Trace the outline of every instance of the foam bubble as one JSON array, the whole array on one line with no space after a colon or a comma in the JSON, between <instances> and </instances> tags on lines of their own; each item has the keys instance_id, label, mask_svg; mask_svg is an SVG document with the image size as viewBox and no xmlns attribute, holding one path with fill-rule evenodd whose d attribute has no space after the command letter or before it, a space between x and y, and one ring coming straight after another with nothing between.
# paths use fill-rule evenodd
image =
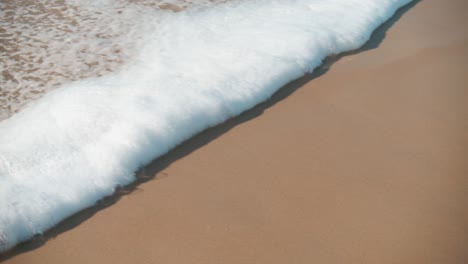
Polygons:
<instances>
[{"instance_id":1,"label":"foam bubble","mask_svg":"<svg viewBox=\"0 0 468 264\"><path fill-rule=\"evenodd\" d=\"M0 250L5 250L46 230L77 211L93 205L100 199L113 193L116 186L128 184L134 180L134 171L193 135L242 112L267 99L283 85L320 65L325 56L358 48L369 38L372 31L410 0L257 0L231 3L204 8L194 8L179 12L165 12L156 16L144 15L146 9L129 9L129 17L146 19L143 24L128 25L128 32L135 32L117 39L138 38L137 47L119 68L112 73L67 84L47 94L18 113L0 123ZM98 8L109 1L90 1L88 9Z\"/></svg>"},{"instance_id":2,"label":"foam bubble","mask_svg":"<svg viewBox=\"0 0 468 264\"><path fill-rule=\"evenodd\" d=\"M101 76L116 70L131 58L142 44L144 28L154 25L164 13L211 5L222 2L221 0L213 2L206 0L189 1L175 0L169 1L155 0L65 0L17 0L0 2L0 84L0 120L5 119L21 109L28 103L41 97L46 93L70 81Z\"/></svg>"}]
</instances>

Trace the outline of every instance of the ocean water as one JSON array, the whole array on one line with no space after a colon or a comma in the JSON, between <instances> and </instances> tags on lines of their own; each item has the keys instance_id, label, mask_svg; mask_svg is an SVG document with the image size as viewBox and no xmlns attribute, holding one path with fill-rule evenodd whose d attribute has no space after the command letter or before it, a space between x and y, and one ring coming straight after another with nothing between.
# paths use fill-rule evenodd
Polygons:
<instances>
[{"instance_id":1,"label":"ocean water","mask_svg":"<svg viewBox=\"0 0 468 264\"><path fill-rule=\"evenodd\" d=\"M204 129L222 122L266 100L282 86L319 66L326 56L359 48L367 41L374 30L410 0L243 0L220 1L198 0L191 1L111 0L5 0L0 2L0 104L0 170L0 251L7 250L20 242L42 233L68 216L94 204L100 199L113 193L116 187L128 184L135 180L134 171Z\"/></svg>"},{"instance_id":2,"label":"ocean water","mask_svg":"<svg viewBox=\"0 0 468 264\"><path fill-rule=\"evenodd\" d=\"M173 11L180 11L196 7L206 7L223 3L225 0L210 1L206 0L185 1L179 0L166 1L160 0L42 0L1 0L0 8L0 121L9 117L46 93L68 82L85 78L101 76L114 71L135 55L138 48L143 44L145 32L153 30L163 14Z\"/></svg>"}]
</instances>

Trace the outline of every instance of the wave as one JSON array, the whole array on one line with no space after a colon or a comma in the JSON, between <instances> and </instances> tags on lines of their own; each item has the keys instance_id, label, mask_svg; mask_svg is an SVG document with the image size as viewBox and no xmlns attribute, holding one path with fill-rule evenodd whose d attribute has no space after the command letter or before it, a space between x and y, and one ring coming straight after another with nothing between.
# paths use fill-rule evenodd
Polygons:
<instances>
[{"instance_id":1,"label":"wave","mask_svg":"<svg viewBox=\"0 0 468 264\"><path fill-rule=\"evenodd\" d=\"M142 28L144 42L137 54L117 71L98 78L92 78L67 84L47 94L18 113L0 123L0 251L4 251L25 240L44 232L65 218L96 203L100 199L113 193L116 187L126 185L135 180L134 171L202 130L222 122L266 100L282 86L319 66L326 56L359 48L368 40L373 30L393 15L398 8L410 2L410 0L256 0L242 1L166 14L155 25Z\"/></svg>"}]
</instances>

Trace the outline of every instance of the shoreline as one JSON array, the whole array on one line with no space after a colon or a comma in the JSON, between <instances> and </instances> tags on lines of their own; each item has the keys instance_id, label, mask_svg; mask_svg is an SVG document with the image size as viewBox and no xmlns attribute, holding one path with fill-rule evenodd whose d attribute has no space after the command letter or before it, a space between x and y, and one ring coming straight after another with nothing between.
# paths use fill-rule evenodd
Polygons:
<instances>
[{"instance_id":1,"label":"shoreline","mask_svg":"<svg viewBox=\"0 0 468 264\"><path fill-rule=\"evenodd\" d=\"M386 81L393 81L393 78L399 75L387 76L392 74L385 75L381 71L382 68L389 67L388 71L396 71L395 68L402 65L401 61L407 62L406 59L416 65L421 64L418 62L421 58L430 58L431 55L438 52L430 51L429 54L418 47L416 53L423 53L422 55L414 54L415 51L405 51L411 56L397 59L387 54L392 52L391 43L387 43L387 39L383 41L383 46L387 47L387 53L381 56L386 56L388 61L385 62L377 61L377 58L370 58L370 55L365 52L370 50L376 53L380 53L381 46L376 51L375 48L366 49L364 45L363 53L353 52L343 56L340 55L337 63L333 63L333 66L328 69L327 66L330 66L326 62L323 69L317 69L313 75L317 74L315 77L307 76L293 82L286 86L291 88L283 88L273 96L273 100L263 103L251 110L214 128L211 128L184 143L157 161L154 162L138 174L142 175L143 180L131 185L129 191L127 187L122 190L123 193L127 192L131 194L122 196L119 194L116 196L105 199L99 207L87 209L66 220L47 233L45 236L47 241L43 246L40 240L38 245L33 245L35 242L30 242L28 250L28 243L22 245L6 255L6 262L11 261L11 263L21 263L21 261L30 262L35 260L39 262L46 260L44 258L51 257L53 254L57 254L53 259L60 260L60 252L64 253L61 258L69 257L74 254L73 252L62 252L69 242L68 247L71 248L80 245L87 249L91 245L81 245L82 243L77 244L77 241L87 241L85 237L87 235L83 232L89 230L86 232L89 235L89 232L99 233L102 227L109 232L113 227L121 231L126 225L119 221L112 221L117 216L124 217L127 224L138 224L140 221L147 224L151 223L150 220L145 220L149 216L144 214L145 206L139 208L138 202L131 201L137 196L139 201L146 204L147 208L158 208L157 210L163 210L167 215L150 215L153 216L152 220L162 221L157 229L166 235L166 237L153 238L161 241L150 240L142 243L157 242L158 245L164 245L165 238L170 242L171 235L177 236L175 240L181 242L185 241L183 234L166 233L163 229L164 223L174 228L177 227L190 233L190 231L196 232L194 229L197 225L189 225L189 227L184 227L182 223L184 217L181 217L183 215L193 223L197 222L196 217L192 216L207 209L206 215L215 214L215 216L221 217L216 214L230 214L230 212L221 208L204 208L203 202L208 202L209 205L211 200L207 198L204 200L199 195L203 196L202 193L212 191L216 197L224 197L227 194L231 195L227 200L216 205L211 204L212 206L223 206L231 205L234 207L241 206L238 209L242 211L242 219L239 219L240 222L246 221L243 224L251 228L253 224L256 224L259 229L263 226L268 225L257 219L257 211L252 209L256 207L250 203L253 203L252 200L257 202L263 202L269 204L272 200L281 203L281 199L278 196L268 193L268 190L264 190L264 196L272 198L266 201L257 201L264 199L255 195L255 188L249 186L244 187L245 177L240 177L241 179L225 179L226 182L219 183L222 188L219 189L226 191L226 193L217 190L213 190L206 184L212 181L218 181L213 173L216 173L216 170L220 171L231 168L232 166L238 166L238 162L247 162L242 158L242 153L235 152L241 156L235 156L236 163L230 163L230 161L223 160L222 162L214 162L219 155L235 155L228 152L233 147L245 148L244 150L253 155L247 155L252 158L258 156L272 155L272 150L276 156L266 160L259 160L263 162L277 161L267 165L274 167L275 164L283 164L276 169L285 173L288 171L283 171L286 167L296 166L299 167L304 166L304 174L316 172L324 169L324 165L307 163L311 161L306 159L303 156L312 155L314 159L311 160L321 160L320 151L315 151L307 147L304 154L304 149L302 148L303 156L294 156L294 162L287 160L285 156L282 156L274 151L274 148L268 147L270 144L277 143L283 147L288 146L287 144L279 144L278 141L290 137L290 133L293 133L294 135L315 132L317 134L316 137L311 136L304 137L304 136L299 137L303 140L312 138L321 140L329 141L328 143L332 143L331 138L327 138L316 131L316 128L311 125L321 124L337 126L337 132L342 124L330 124L338 120L348 126L344 126L343 131L347 129L353 130L353 127L359 123L359 125L373 130L373 127L385 126L371 114L365 113L366 109L355 106L352 109L354 114L361 115L362 120L355 120L357 123L346 123L346 119L340 120L340 116L333 116L333 111L339 111L340 107L344 107L336 102L333 102L333 97L342 98L347 96L358 101L351 93L336 88L342 86L345 82L342 80L344 78L350 80L356 73L364 79L358 79L358 82L377 81L387 78ZM190 209L184 200L184 197L179 197L176 200L181 209L184 208L194 214L190 215L192 218L182 212L175 214L167 208L168 212L161 209L172 201L168 197L176 198L170 194L171 191L180 192L179 187L186 191L185 193L195 194L189 189L195 185L200 193L194 196L199 198L196 203L200 210ZM317 122L311 122L311 124L302 126L292 121L287 121L292 118L296 120L302 118L306 120L307 116L298 116L297 107L305 107L307 104L290 103L296 100L300 101L301 96L310 100L310 104L316 104L318 106L313 109L317 110L319 114L321 111L324 116L334 117L326 120L325 117L313 115ZM258 182L254 182L253 186L259 187L261 191L263 184L267 183L270 179L265 179L265 171L258 168L252 167L252 165L241 166L239 169L246 173L244 167L257 172L252 174L261 174L260 176L254 177ZM268 260L255 258L255 252L251 252L248 249L241 247L241 244L236 244L235 241L222 241L225 243L234 243L233 247L222 248L226 254L237 250L239 247L249 253L250 260L257 260L261 262ZM315 198L307 196L305 190L301 190L300 182L310 184L306 178L300 177L297 183L288 190L289 195L294 196L294 191L297 191L305 196L305 199L312 203L311 199ZM144 258L145 252L147 257L166 256L165 259L177 262L173 257L175 256L167 253L167 255L162 254L165 252L160 252L155 255L143 248L143 245L139 249L143 256L132 256L143 262L146 258ZM205 170L209 170L212 174L204 176L205 182L203 183L201 176L191 176L186 174L200 166ZM113 248L123 247L125 243L132 244L131 242L115 241L116 234L107 233L109 241L114 245ZM361 138L356 134L355 137L347 137L346 135L334 135L336 140L344 136L349 146L354 146L351 141L358 138L363 141L360 143L366 145L365 138ZM140 242L141 237L146 237L141 233L144 228L138 229L136 233L123 233L129 237L133 237L133 242ZM418 7L429 9L425 6L436 5L444 5L435 3L435 1L426 1L413 4L416 5L414 10L418 10ZM377 79L368 81L374 77L365 77L370 74L364 73L371 64L370 69L373 69L381 76ZM262 239L252 236L248 233L243 234L243 239L238 240L238 242L243 241L254 243L256 239ZM348 184L372 184L365 181L371 181L369 178L358 178L358 183L348 182ZM281 182L286 180L277 175L270 180L280 181L281 185L291 184L289 181ZM362 155L363 161L373 161L378 163L380 161L372 159L372 156L363 155L362 153L357 153L357 155ZM332 144L331 149L345 152L352 148L345 148ZM106 257L114 257L114 260L121 258L120 261L125 262L125 256L117 255L114 256L100 256L107 261ZM231 185L239 188L246 188L248 191L239 189L240 194L237 194L233 190L230 190L229 181ZM371 109L379 108L370 101L361 101ZM250 140L247 145L261 145L258 149L256 148L241 147L244 146L244 140ZM307 247L310 240L320 244L318 240L311 239L302 242L299 247ZM448 48L449 51L444 50L440 52L442 55L439 56L444 59L453 47L453 45ZM368 89L364 92L375 99L380 97ZM382 134L371 134L371 136L377 137L387 134L386 133L392 133L384 129L380 131ZM205 242L213 241L212 239L203 240L203 237L197 236L191 238L194 240L194 245L197 245L195 241L198 238ZM131 210L131 208L139 212L135 216L129 216L127 210ZM303 141L316 147L325 147L313 141ZM165 249L173 254L179 250L169 246ZM466 42L463 42L457 47L463 51L466 49ZM338 162L347 165L344 156L338 158ZM292 232L290 243L295 236L303 237L299 233ZM280 133L275 136L270 136L267 134L270 130ZM314 177L317 182L314 183L320 183L322 179L326 184L327 180L319 177ZM299 199L297 202L301 204L299 197L289 197L290 202ZM154 177L156 179L162 178L158 181L150 181L145 184L142 183ZM236 259L234 255L228 255L232 257L231 261L239 262L241 259ZM397 122L397 117L389 115L392 122ZM253 127L252 130L242 133L245 127ZM354 68L353 64L358 65L360 70L355 71L350 69ZM262 212L267 215L262 218L265 221L269 219L268 212ZM218 222L213 224L218 228L221 228L222 223ZM274 119L279 118L282 124L275 124ZM103 243L95 242L96 247L105 246ZM236 175L235 172L225 172L225 175ZM282 223L277 226L286 228L287 223ZM269 236L275 233L275 231L264 232ZM380 196L376 194L369 195L370 198L375 198ZM293 110L294 115L287 117L284 115L291 114L290 110ZM295 145L300 153L302 147L300 145ZM207 160L203 162L200 160L204 154ZM273 189L282 189L280 185L275 185ZM239 229L237 231L242 233L242 225L236 227ZM333 185L340 184L340 181L328 183ZM325 167L329 169L335 165L327 164ZM256 139L249 139L246 135L252 135ZM345 156L351 156L356 153L345 153ZM267 210L260 205L255 205L263 210ZM220 216L224 219L230 219L229 216ZM438 61L433 58L429 59L429 62ZM303 115L310 114L308 111L303 111ZM427 142L419 143L422 148ZM142 192L137 191L144 188L142 195L137 195ZM213 172L209 167L211 166L216 168ZM164 189L164 185L170 185L168 189ZM321 204L315 204L317 208L321 208ZM405 127L411 127L411 124L404 124ZM329 154L334 153L329 151L321 150ZM174 175L185 175L185 177L171 176ZM305 203L298 207L306 208ZM168 217L167 223L164 222L164 217ZM406 14L402 20L410 20L410 18L406 19ZM144 202L140 196L146 196ZM209 233L219 239L215 233ZM309 256L309 260L318 260ZM409 10L408 14L413 13L413 9ZM361 213L368 213L364 208ZM200 220L197 224L201 224L205 222ZM323 233L321 238L327 240ZM150 203L154 199L157 204ZM189 245L182 244L186 249ZM208 257L209 251L203 256ZM187 155L192 152L197 155ZM301 214L301 212L296 212L296 216ZM274 251L267 251L271 253L279 253ZM202 262L202 256L199 256L200 262ZM377 63L378 69L373 68ZM404 72L397 71L399 74L404 74ZM402 30L403 25L397 27ZM365 134L367 130L360 131ZM281 218L278 214L274 217ZM384 38L387 30L384 30ZM263 129L263 132L259 132L259 129ZM200 182L193 178L199 178ZM315 226L321 226L317 222ZM356 117L347 116L352 119ZM286 130L291 128L292 132ZM269 172L274 174L275 170ZM328 107L331 105L335 106L331 108ZM96 217L90 218L93 214ZM115 245L122 242L122 245ZM58 249L51 249L56 246ZM38 248L32 251L31 248ZM348 251L347 254L354 254ZM324 88L328 86L328 91ZM224 166L220 166L224 161ZM287 178L287 174L282 177ZM321 100L326 99L325 103ZM218 137L224 135L218 140ZM240 217L235 215L231 217ZM309 226L303 224L303 227ZM26 252L23 255L22 250ZM352 258L358 260L358 257ZM277 244L282 242L276 241ZM272 250L276 247L272 246ZM280 258L276 260L280 262ZM296 217L295 220L300 220ZM190 257L187 255L187 260ZM212 262L217 262L213 259ZM394 31L392 27L390 30ZM339 114L346 114L345 112ZM388 167L390 171L392 168ZM337 242L338 240L331 240ZM261 243L255 245L262 245ZM322 73L327 72L325 75ZM400 21L396 25L399 25ZM465 65L461 62L461 65ZM369 122L365 122L368 119ZM214 164L208 164L213 162ZM421 172L422 170L415 172ZM115 203L119 200L119 203ZM138 203L131 205L132 203ZM346 210L346 208L340 208ZM323 260L327 259L324 257ZM411 78L411 76L406 77ZM268 196L273 195L273 197ZM238 198L240 202L237 201ZM157 206L162 206L159 208ZM358 223L353 223L359 225Z\"/></svg>"}]
</instances>

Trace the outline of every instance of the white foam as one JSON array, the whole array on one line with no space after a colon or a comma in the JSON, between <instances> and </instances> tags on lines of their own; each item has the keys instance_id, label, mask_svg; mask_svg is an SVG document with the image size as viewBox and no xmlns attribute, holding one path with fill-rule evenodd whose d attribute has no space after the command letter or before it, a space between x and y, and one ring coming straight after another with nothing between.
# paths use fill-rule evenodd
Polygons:
<instances>
[{"instance_id":1,"label":"white foam","mask_svg":"<svg viewBox=\"0 0 468 264\"><path fill-rule=\"evenodd\" d=\"M104 75L117 69L131 58L143 43L141 39L147 26L154 25L162 13L209 5L223 1L217 0L213 3L207 0L186 1L182 0L60 0L10 0L0 2L0 121L7 118L24 107L30 102L70 81Z\"/></svg>"},{"instance_id":2,"label":"white foam","mask_svg":"<svg viewBox=\"0 0 468 264\"><path fill-rule=\"evenodd\" d=\"M115 72L98 78L93 78L67 84L49 93L20 112L0 123L0 251L5 250L46 230L77 211L93 205L100 199L113 193L116 186L128 184L134 180L134 171L193 135L240 113L269 98L277 89L317 67L325 56L355 49L364 44L373 30L387 19L401 6L411 0L255 0L221 5L208 8L198 8L176 13L171 12L146 21L144 27L137 28L140 46L137 53Z\"/></svg>"}]
</instances>

